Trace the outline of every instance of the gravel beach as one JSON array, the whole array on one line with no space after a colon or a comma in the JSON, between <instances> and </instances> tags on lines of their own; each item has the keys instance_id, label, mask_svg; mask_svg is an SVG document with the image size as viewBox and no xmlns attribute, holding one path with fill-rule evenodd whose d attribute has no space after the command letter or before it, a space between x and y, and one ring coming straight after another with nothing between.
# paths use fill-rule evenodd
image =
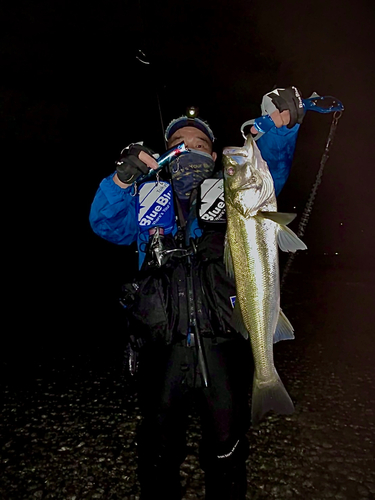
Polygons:
<instances>
[{"instance_id":1,"label":"gravel beach","mask_svg":"<svg viewBox=\"0 0 375 500\"><path fill-rule=\"evenodd\" d=\"M295 414L288 417L269 415L258 427L249 429L251 452L248 462L248 499L367 500L375 497L375 463L374 459L375 417L374 349L370 342L373 313L370 306L375 289L369 280L331 270L318 273L292 274L293 292L284 292L284 310L296 329L296 340L275 345L275 364L296 406ZM2 365L1 460L0 499L5 500L25 500L44 499L73 500L88 499L135 500L140 497L136 473L136 430L141 418L133 385L125 375L120 350L93 349L88 353L40 356L17 365L14 358L3 356ZM193 408L189 419L188 438L189 454L181 469L181 477L184 488L184 500L204 499L204 478L198 462L199 420ZM354 332L353 325L362 316L369 320ZM351 300L355 291L356 300Z\"/></svg>"}]
</instances>

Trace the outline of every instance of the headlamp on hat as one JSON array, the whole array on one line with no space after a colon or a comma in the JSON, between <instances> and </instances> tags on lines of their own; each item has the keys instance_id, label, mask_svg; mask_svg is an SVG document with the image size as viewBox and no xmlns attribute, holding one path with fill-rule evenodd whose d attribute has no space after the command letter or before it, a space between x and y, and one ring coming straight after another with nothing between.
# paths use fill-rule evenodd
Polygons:
<instances>
[{"instance_id":1,"label":"headlamp on hat","mask_svg":"<svg viewBox=\"0 0 375 500\"><path fill-rule=\"evenodd\" d=\"M189 106L186 111L186 115L190 118L197 118L199 113L199 108L194 106Z\"/></svg>"},{"instance_id":2,"label":"headlamp on hat","mask_svg":"<svg viewBox=\"0 0 375 500\"><path fill-rule=\"evenodd\" d=\"M213 143L215 138L213 133L208 123L204 121L197 117L199 109L196 107L189 107L187 110L187 114L171 121L166 130L165 135L165 139L167 142L174 133L178 130L185 127L193 127L197 128L203 132Z\"/></svg>"}]
</instances>

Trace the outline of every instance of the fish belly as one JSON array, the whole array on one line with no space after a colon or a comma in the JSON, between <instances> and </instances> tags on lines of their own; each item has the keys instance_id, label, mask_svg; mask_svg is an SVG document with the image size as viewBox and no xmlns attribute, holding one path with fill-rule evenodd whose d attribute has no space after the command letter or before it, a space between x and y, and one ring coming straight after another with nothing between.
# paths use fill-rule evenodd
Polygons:
<instances>
[{"instance_id":1,"label":"fish belly","mask_svg":"<svg viewBox=\"0 0 375 500\"><path fill-rule=\"evenodd\" d=\"M243 218L229 208L227 212L228 224L228 242L230 246L234 270L236 286L236 300L239 304L243 321L249 333L253 353L255 369L253 384L252 401L252 424L257 424L267 412L271 410L281 414L289 414L294 412L294 406L274 366L273 351L273 338L279 316L280 306L280 294L277 237L277 226L273 221L256 217Z\"/></svg>"},{"instance_id":2,"label":"fish belly","mask_svg":"<svg viewBox=\"0 0 375 500\"><path fill-rule=\"evenodd\" d=\"M244 323L249 333L253 352L256 376L259 381L266 382L275 377L275 372L273 360L273 337L277 323L280 305L278 254L276 239L276 224L269 220L252 217L246 219L238 217L232 219L228 216L228 236L232 255L236 285L236 294Z\"/></svg>"}]
</instances>

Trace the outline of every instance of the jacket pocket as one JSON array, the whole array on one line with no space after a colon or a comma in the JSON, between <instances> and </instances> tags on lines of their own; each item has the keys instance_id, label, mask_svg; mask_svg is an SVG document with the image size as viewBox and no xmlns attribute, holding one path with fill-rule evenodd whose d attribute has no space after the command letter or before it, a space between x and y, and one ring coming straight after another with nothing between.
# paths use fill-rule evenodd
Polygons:
<instances>
[{"instance_id":1,"label":"jacket pocket","mask_svg":"<svg viewBox=\"0 0 375 500\"><path fill-rule=\"evenodd\" d=\"M203 286L205 293L205 298L207 302L207 306L210 311L210 320L214 329L218 336L229 338L237 335L231 324L231 320L236 293L236 289L233 279L228 276L224 267L221 261L215 261L207 264L204 275L205 277Z\"/></svg>"},{"instance_id":2,"label":"jacket pocket","mask_svg":"<svg viewBox=\"0 0 375 500\"><path fill-rule=\"evenodd\" d=\"M170 283L167 275L162 276L158 273L147 277L140 282L134 302L131 308L131 318L130 325L135 332L140 334L147 339L162 341L168 344L171 340L174 321L173 306L171 299L170 287Z\"/></svg>"}]
</instances>

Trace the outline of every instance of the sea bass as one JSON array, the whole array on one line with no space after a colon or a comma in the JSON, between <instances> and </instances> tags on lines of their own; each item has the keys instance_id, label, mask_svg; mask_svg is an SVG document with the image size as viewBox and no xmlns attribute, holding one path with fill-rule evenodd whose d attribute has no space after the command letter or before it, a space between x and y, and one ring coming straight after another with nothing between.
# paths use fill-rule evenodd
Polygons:
<instances>
[{"instance_id":1,"label":"sea bass","mask_svg":"<svg viewBox=\"0 0 375 500\"><path fill-rule=\"evenodd\" d=\"M294 338L293 328L280 309L280 295L278 245L282 250L294 252L299 249L307 249L305 245L286 225L294 219L295 214L278 213L273 181L267 165L251 135L249 135L243 147L225 148L223 152L224 176L224 188L227 218L227 230L225 248L225 261L228 272L234 276L236 285L236 300L233 315L233 323L244 336L250 336L255 368L252 397L252 423L257 424L266 413L271 410L281 414L291 414L294 410L294 406L274 366L273 353L273 343L281 340Z\"/></svg>"}]
</instances>

